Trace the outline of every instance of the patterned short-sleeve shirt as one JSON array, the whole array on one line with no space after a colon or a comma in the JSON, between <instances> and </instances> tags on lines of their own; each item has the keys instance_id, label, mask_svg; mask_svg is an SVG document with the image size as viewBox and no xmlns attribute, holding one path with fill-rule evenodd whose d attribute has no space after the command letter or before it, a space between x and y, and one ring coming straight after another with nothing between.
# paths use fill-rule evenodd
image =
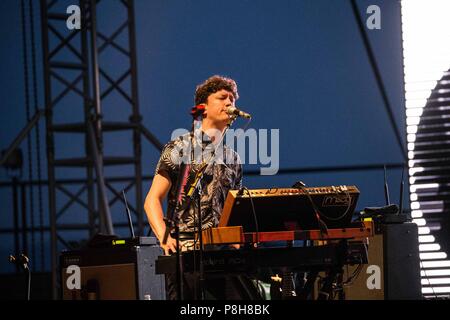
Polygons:
<instances>
[{"instance_id":1,"label":"patterned short-sleeve shirt","mask_svg":"<svg viewBox=\"0 0 450 320\"><path fill-rule=\"evenodd\" d=\"M201 150L201 155L208 160L213 149L216 156L213 161L209 161L203 175L201 182L201 199L202 229L218 226L224 204L229 190L238 189L242 186L242 164L239 155L233 150L224 144L221 144L217 147L205 133L201 134L201 130L197 130L193 138L190 133L185 134L167 143L164 147L159 160L155 171L155 175L165 171L171 182L171 187L168 196L168 212L170 212L176 204L177 188L177 182L182 161L186 161L190 159L189 163L192 163L191 178L200 165L201 159L194 155L193 150ZM194 232L197 227L198 207L198 197L194 199L186 210L177 216L180 218L178 223L180 232ZM186 201L187 186L184 190L182 201ZM194 148L190 148L193 144Z\"/></svg>"}]
</instances>

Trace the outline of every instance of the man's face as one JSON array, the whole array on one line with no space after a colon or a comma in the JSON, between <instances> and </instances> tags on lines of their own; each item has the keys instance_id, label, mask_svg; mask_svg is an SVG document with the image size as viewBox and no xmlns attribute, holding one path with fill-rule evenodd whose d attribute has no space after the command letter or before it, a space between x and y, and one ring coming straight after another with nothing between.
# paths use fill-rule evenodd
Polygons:
<instances>
[{"instance_id":1,"label":"man's face","mask_svg":"<svg viewBox=\"0 0 450 320\"><path fill-rule=\"evenodd\" d=\"M234 97L232 93L224 89L216 92L208 96L206 106L206 116L211 122L219 124L227 124L230 118L226 112L227 108L235 105Z\"/></svg>"}]
</instances>

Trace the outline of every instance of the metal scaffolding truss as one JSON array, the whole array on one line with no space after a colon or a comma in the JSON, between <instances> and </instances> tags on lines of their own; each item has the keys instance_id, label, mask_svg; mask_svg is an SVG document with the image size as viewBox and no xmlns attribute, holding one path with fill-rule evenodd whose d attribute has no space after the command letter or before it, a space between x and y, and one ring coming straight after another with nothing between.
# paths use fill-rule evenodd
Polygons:
<instances>
[{"instance_id":1,"label":"metal scaffolding truss","mask_svg":"<svg viewBox=\"0 0 450 320\"><path fill-rule=\"evenodd\" d=\"M57 257L62 248L71 248L71 241L67 237L69 230L80 230L80 223L91 236L98 232L114 234L114 226L110 210L113 205L122 201L121 190L134 194L134 205L130 203L129 207L137 224L139 234L143 234L144 227L143 210L141 156L141 133L160 150L161 143L142 126L138 103L134 9L134 0L103 1L108 6L107 10L101 10L102 2L91 0L80 0L78 4L80 15L81 28L72 30L65 24L69 16L67 8L74 2L41 0L41 18L45 87L46 135L48 166L49 198L49 217L51 240L51 259L52 281L55 299L57 292ZM108 180L108 166L115 166L116 171L133 178L118 187L116 181ZM132 138L132 148L119 148L115 140L107 139L109 134ZM105 16L109 31L104 31L100 23L101 11L110 14L115 10L123 19L111 20ZM123 119L106 119L110 108L116 107L120 99L119 111L109 113L123 115ZM71 175L84 181L77 185L64 183L64 179ZM61 148L66 156L62 158L59 154ZM118 66L124 67L122 71Z\"/></svg>"}]
</instances>

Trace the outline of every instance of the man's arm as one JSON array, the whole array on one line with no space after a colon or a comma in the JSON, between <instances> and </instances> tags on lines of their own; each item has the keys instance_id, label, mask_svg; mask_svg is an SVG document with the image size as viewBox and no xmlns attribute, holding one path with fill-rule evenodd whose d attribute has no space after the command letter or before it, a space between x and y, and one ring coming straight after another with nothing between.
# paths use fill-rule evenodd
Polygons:
<instances>
[{"instance_id":1,"label":"man's arm","mask_svg":"<svg viewBox=\"0 0 450 320\"><path fill-rule=\"evenodd\" d=\"M163 219L164 215L163 208L163 202L171 187L171 182L166 172L162 171L159 174L155 175L150 189L145 200L144 207L151 227L154 233L160 242L165 254L169 256L170 251L175 252L176 250L176 241L169 235L165 245L162 244L166 228L166 225Z\"/></svg>"}]
</instances>

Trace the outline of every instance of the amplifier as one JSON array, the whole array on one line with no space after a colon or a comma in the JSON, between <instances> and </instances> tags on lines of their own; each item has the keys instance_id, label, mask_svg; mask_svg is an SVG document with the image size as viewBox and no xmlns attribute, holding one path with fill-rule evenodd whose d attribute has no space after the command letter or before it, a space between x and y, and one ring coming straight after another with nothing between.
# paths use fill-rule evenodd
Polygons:
<instances>
[{"instance_id":1,"label":"amplifier","mask_svg":"<svg viewBox=\"0 0 450 320\"><path fill-rule=\"evenodd\" d=\"M346 300L398 300L402 299L415 300L422 299L421 289L420 266L418 243L418 228L416 224L412 223L404 223L400 224L380 224L380 233L369 239L368 254L368 262L362 269L359 275L350 286L344 287L345 297ZM347 278L354 273L356 267L347 267L343 278Z\"/></svg>"},{"instance_id":2,"label":"amplifier","mask_svg":"<svg viewBox=\"0 0 450 320\"><path fill-rule=\"evenodd\" d=\"M163 253L154 238L144 237L137 237L147 239L114 239L109 247L105 246L71 251L63 251L60 256L60 271L62 292L62 299L69 300L165 300L165 280L163 276L155 274L155 260Z\"/></svg>"}]
</instances>

